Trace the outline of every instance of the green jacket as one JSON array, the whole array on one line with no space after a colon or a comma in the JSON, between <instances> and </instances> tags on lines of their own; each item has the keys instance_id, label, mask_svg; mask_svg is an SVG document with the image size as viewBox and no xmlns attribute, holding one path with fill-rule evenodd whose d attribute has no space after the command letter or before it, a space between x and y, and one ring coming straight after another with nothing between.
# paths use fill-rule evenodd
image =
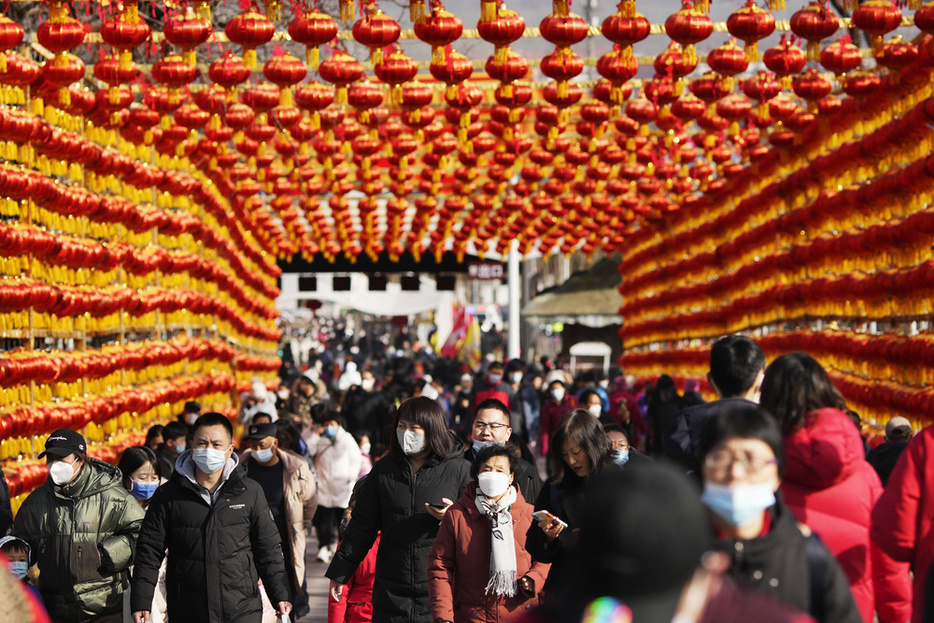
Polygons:
<instances>
[{"instance_id":1,"label":"green jacket","mask_svg":"<svg viewBox=\"0 0 934 623\"><path fill-rule=\"evenodd\" d=\"M145 513L137 501L123 488L121 472L114 466L92 458L88 458L77 479L62 487L55 487L50 479L28 496L15 516L13 534L29 543L40 571L39 589L52 619L77 623L86 621L94 616L122 611L123 593L129 586L129 568L132 564L136 539Z\"/></svg>"}]
</instances>

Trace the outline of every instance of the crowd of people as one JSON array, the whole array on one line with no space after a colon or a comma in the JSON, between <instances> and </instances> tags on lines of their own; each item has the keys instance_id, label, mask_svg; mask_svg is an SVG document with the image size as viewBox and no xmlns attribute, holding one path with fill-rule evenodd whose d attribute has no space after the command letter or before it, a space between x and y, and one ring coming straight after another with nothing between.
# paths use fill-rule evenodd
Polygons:
<instances>
[{"instance_id":1,"label":"crowd of people","mask_svg":"<svg viewBox=\"0 0 934 623\"><path fill-rule=\"evenodd\" d=\"M149 430L145 445L127 448L116 466L89 457L83 435L67 429L56 430L44 443L49 479L26 498L15 517L0 507L0 550L10 571L0 581L22 581L21 609L57 623L252 622L297 619L309 613L305 561L311 528L329 580L328 622L452 623L497 621L726 622L917 623L934 617L934 572L934 433L929 427L914 435L910 421L896 416L887 421L884 439L863 439L859 421L816 359L799 352L769 361L753 338L731 334L712 343L707 384L717 398L706 402L695 380L679 386L669 375L639 382L619 371L585 370L574 375L550 361L487 360L475 371L419 350L411 356L311 357L302 371L290 370L278 388L257 380L242 397L235 421L189 402L176 420Z\"/></svg>"}]
</instances>

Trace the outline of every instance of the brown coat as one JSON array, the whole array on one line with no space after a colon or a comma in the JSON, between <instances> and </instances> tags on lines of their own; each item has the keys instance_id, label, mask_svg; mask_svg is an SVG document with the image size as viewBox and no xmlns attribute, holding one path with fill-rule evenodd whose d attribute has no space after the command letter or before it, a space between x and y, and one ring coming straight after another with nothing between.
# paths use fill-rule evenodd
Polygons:
<instances>
[{"instance_id":1,"label":"brown coat","mask_svg":"<svg viewBox=\"0 0 934 623\"><path fill-rule=\"evenodd\" d=\"M460 623L517 621L531 608L538 604L538 597L528 598L519 591L513 598L485 595L485 588L489 580L492 545L491 526L488 517L480 513L475 504L476 482L466 486L463 496L447 510L429 556L428 567L428 583L432 621L438 619ZM534 581L536 594L540 593L551 565L534 562L525 548L526 535L532 522L533 505L527 504L520 491L511 509L516 552L518 579L527 576Z\"/></svg>"},{"instance_id":2,"label":"brown coat","mask_svg":"<svg viewBox=\"0 0 934 623\"><path fill-rule=\"evenodd\" d=\"M300 583L305 579L305 559L306 537L305 525L310 522L317 508L317 486L308 464L304 459L290 452L279 449L275 452L283 464L283 481L285 504L285 512L292 556L291 563L299 586L293 587L297 592L300 588ZM247 449L241 456L241 462L246 465L253 451Z\"/></svg>"}]
</instances>

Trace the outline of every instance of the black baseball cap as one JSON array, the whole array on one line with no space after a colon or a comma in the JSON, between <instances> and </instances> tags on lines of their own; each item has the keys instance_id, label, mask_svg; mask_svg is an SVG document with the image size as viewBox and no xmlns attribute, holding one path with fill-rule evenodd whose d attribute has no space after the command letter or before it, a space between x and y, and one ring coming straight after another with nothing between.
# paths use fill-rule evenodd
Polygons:
<instances>
[{"instance_id":1,"label":"black baseball cap","mask_svg":"<svg viewBox=\"0 0 934 623\"><path fill-rule=\"evenodd\" d=\"M269 437L275 438L279 429L275 424L267 423L262 423L260 424L249 425L245 439L257 440Z\"/></svg>"},{"instance_id":2,"label":"black baseball cap","mask_svg":"<svg viewBox=\"0 0 934 623\"><path fill-rule=\"evenodd\" d=\"M200 413L201 409L200 404L196 401L187 401L184 406L184 411L187 413Z\"/></svg>"},{"instance_id":3,"label":"black baseball cap","mask_svg":"<svg viewBox=\"0 0 934 623\"><path fill-rule=\"evenodd\" d=\"M76 432L66 428L62 428L53 432L46 441L45 446L45 450L37 457L41 459L48 454L60 457L76 454L82 457L86 455L87 449L87 444L83 436Z\"/></svg>"}]
</instances>

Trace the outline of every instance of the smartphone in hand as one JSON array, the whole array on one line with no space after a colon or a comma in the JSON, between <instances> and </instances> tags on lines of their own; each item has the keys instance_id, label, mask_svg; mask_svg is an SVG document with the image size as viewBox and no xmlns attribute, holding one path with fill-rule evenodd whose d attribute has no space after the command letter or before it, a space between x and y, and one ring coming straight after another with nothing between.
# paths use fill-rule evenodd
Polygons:
<instances>
[{"instance_id":1,"label":"smartphone in hand","mask_svg":"<svg viewBox=\"0 0 934 623\"><path fill-rule=\"evenodd\" d=\"M548 521L554 520L560 525L566 528L567 524L566 523L549 512L545 510L540 510L532 513L533 518L540 523Z\"/></svg>"}]
</instances>

